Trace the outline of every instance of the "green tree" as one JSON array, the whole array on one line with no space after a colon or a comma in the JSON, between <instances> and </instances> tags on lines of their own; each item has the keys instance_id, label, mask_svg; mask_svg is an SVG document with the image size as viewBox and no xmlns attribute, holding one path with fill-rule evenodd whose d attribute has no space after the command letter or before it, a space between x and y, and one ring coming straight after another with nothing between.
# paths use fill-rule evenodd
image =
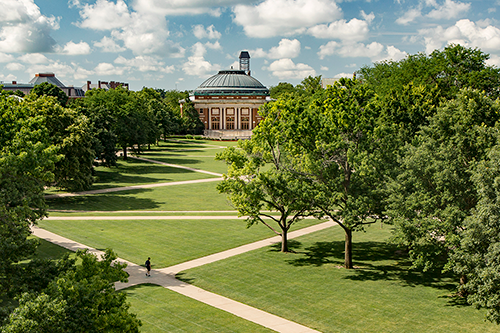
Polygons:
<instances>
[{"instance_id":1,"label":"green tree","mask_svg":"<svg viewBox=\"0 0 500 333\"><path fill-rule=\"evenodd\" d=\"M430 89L437 86L441 97L448 100L454 98L462 88L470 88L482 91L494 99L500 96L500 92L497 88L500 83L500 69L486 64L489 55L484 53L478 49L467 48L460 45L449 45L441 51L436 50L429 55L422 53L411 55L400 61L390 61L378 62L371 67L365 66L358 71L363 81L370 85L377 95L386 95L392 90L412 83L416 86L424 85Z\"/></svg>"},{"instance_id":2,"label":"green tree","mask_svg":"<svg viewBox=\"0 0 500 333\"><path fill-rule=\"evenodd\" d=\"M68 100L68 97L64 91L57 86L53 84L46 82L42 82L42 83L35 85L31 91L31 95L32 94L38 97L45 96L52 96L57 98L57 100L61 106L65 106Z\"/></svg>"},{"instance_id":3,"label":"green tree","mask_svg":"<svg viewBox=\"0 0 500 333\"><path fill-rule=\"evenodd\" d=\"M311 96L322 89L321 82L321 75L315 77L309 76L303 79L299 85L296 88L304 91L306 94Z\"/></svg>"},{"instance_id":4,"label":"green tree","mask_svg":"<svg viewBox=\"0 0 500 333\"><path fill-rule=\"evenodd\" d=\"M123 270L126 265L115 262L116 256L111 250L107 250L101 261L96 256L86 251L76 253L83 263L74 267L52 281L46 289L41 293L24 294L19 301L19 306L12 313L2 329L2 333L21 332L65 332L69 333L88 332L139 332L140 322L135 315L128 312L130 306L126 301L126 294L122 292L116 292L114 288L114 281L127 281L127 273Z\"/></svg>"},{"instance_id":5,"label":"green tree","mask_svg":"<svg viewBox=\"0 0 500 333\"><path fill-rule=\"evenodd\" d=\"M283 131L288 135L291 150L296 158L293 164L295 168L294 172L312 186L314 195L310 200L311 208L319 211L323 216L327 216L339 224L345 233L345 267L349 269L353 268L352 257L352 231L363 230L364 225L372 223L382 218L383 183L384 169L379 153L381 149L376 144L376 123L379 112L378 108L372 103L373 92L368 86L354 80L344 78L314 97L302 113L283 114L288 118L284 123L288 125Z\"/></svg>"},{"instance_id":6,"label":"green tree","mask_svg":"<svg viewBox=\"0 0 500 333\"><path fill-rule=\"evenodd\" d=\"M73 191L80 191L90 188L93 182L92 170L93 166L92 164L95 154L92 149L93 135L88 118L72 109L65 108L56 103L54 97L42 97L34 100L29 98L24 102L25 107L29 109L32 117L40 116L44 117L44 122L48 132L48 136L47 140L58 148L58 152L61 157L57 163L54 172L55 177L54 181L56 186Z\"/></svg>"},{"instance_id":7,"label":"green tree","mask_svg":"<svg viewBox=\"0 0 500 333\"><path fill-rule=\"evenodd\" d=\"M461 294L466 296L469 303L479 308L487 308L487 320L500 324L500 148L497 144L488 154L487 158L477 164L472 173L472 180L478 195L478 203L469 216L465 219L460 237L460 244L452 251L450 265L455 273L464 277L460 290Z\"/></svg>"},{"instance_id":8,"label":"green tree","mask_svg":"<svg viewBox=\"0 0 500 333\"><path fill-rule=\"evenodd\" d=\"M44 185L54 180L53 170L58 159L56 146L50 144L48 139L49 135L45 123L45 118L40 115L32 116L30 109L26 107L26 103L0 96L0 254L0 297L12 292L15 286L13 282L17 273L17 263L27 258L35 251L37 241L29 238L31 225L46 214L46 207L43 197Z\"/></svg>"},{"instance_id":9,"label":"green tree","mask_svg":"<svg viewBox=\"0 0 500 333\"><path fill-rule=\"evenodd\" d=\"M499 120L500 110L498 102L494 102L483 92L466 89L461 92L456 99L450 101L438 108L437 113L431 118L428 126L424 126L412 144L407 145L400 164L400 174L390 186L389 206L388 215L391 216L396 227L394 238L397 243L409 249L410 258L415 266L427 270L441 268L447 262L449 251L459 245L460 233L464 226L464 220L476 206L478 199L471 176L474 164L484 159L488 150L496 143L494 125Z\"/></svg>"},{"instance_id":10,"label":"green tree","mask_svg":"<svg viewBox=\"0 0 500 333\"><path fill-rule=\"evenodd\" d=\"M286 167L290 162L281 140L280 134L272 125L272 121L268 118L255 129L251 140L238 142L239 149L231 147L216 155L216 159L225 161L228 165L228 173L224 175L224 179L217 187L221 193L226 193L240 216L247 216L248 227L257 223L262 223L282 238L281 252L288 252L288 232L291 226L306 216L310 215L308 203L305 199L308 188L292 173L288 171ZM279 227L278 231L270 225L269 221L275 222ZM269 212L279 212L278 217Z\"/></svg>"},{"instance_id":11,"label":"green tree","mask_svg":"<svg viewBox=\"0 0 500 333\"><path fill-rule=\"evenodd\" d=\"M279 82L278 86L273 86L269 88L271 98L274 99L278 98L285 94L292 94L297 92L297 90L293 85L293 84L285 82Z\"/></svg>"}]
</instances>

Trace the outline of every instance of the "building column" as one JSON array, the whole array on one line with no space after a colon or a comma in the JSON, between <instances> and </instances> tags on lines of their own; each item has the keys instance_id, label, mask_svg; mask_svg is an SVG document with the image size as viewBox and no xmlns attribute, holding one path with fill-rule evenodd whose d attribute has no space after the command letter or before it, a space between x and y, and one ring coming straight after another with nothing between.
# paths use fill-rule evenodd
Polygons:
<instances>
[{"instance_id":1,"label":"building column","mask_svg":"<svg viewBox=\"0 0 500 333\"><path fill-rule=\"evenodd\" d=\"M221 123L220 128L223 130L227 129L225 127L226 120L225 122L225 108L222 108L221 106Z\"/></svg>"}]
</instances>

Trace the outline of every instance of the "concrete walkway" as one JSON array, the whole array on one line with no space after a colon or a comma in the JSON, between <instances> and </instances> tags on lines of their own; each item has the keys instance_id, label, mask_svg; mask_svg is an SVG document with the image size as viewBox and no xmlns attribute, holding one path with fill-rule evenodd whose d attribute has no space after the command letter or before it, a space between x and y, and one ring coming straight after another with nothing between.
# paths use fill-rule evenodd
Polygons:
<instances>
[{"instance_id":1,"label":"concrete walkway","mask_svg":"<svg viewBox=\"0 0 500 333\"><path fill-rule=\"evenodd\" d=\"M176 279L175 275L181 271L207 264L280 242L281 238L278 236L245 245L232 249L162 269L151 270L151 277L145 277L146 269L136 264L120 258L117 260L127 264L126 270L130 276L127 283L116 282L115 286L117 290L140 284L147 283L159 285L181 294L258 324L278 332L289 333L312 333L317 331L280 317L213 293L204 290ZM75 252L80 249L87 249L92 253L101 256L103 252L34 226L32 230L34 235ZM336 223L330 221L288 233L291 239L334 226ZM196 218L206 218L201 215Z\"/></svg>"},{"instance_id":2,"label":"concrete walkway","mask_svg":"<svg viewBox=\"0 0 500 333\"><path fill-rule=\"evenodd\" d=\"M196 172L207 174L219 177L222 177L222 174L193 168L180 165L167 163L154 160L135 156L128 156L131 158L139 160L148 162L167 166L191 171Z\"/></svg>"},{"instance_id":3,"label":"concrete walkway","mask_svg":"<svg viewBox=\"0 0 500 333\"><path fill-rule=\"evenodd\" d=\"M224 178L209 178L207 179L203 179L184 181L170 182L162 183L158 183L139 185L121 187L102 189L70 193L46 195L45 199L80 196L86 195L99 194L115 192L142 189L160 187L191 184L209 182L222 181Z\"/></svg>"}]
</instances>

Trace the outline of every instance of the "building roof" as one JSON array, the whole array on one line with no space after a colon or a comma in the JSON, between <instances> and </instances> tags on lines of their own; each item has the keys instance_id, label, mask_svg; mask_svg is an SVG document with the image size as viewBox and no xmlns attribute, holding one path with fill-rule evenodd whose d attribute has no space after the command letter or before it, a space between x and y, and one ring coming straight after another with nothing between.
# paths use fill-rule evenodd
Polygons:
<instances>
[{"instance_id":1,"label":"building roof","mask_svg":"<svg viewBox=\"0 0 500 333\"><path fill-rule=\"evenodd\" d=\"M211 77L202 83L198 88L193 91L193 95L260 95L269 96L269 90L256 79L251 76L246 74L244 70L221 70L219 73Z\"/></svg>"},{"instance_id":2,"label":"building roof","mask_svg":"<svg viewBox=\"0 0 500 333\"><path fill-rule=\"evenodd\" d=\"M55 85L59 87L65 87L65 85L60 81L56 78L54 73L42 73L38 74L35 74L35 77L28 83L35 85L45 82L47 82Z\"/></svg>"}]
</instances>

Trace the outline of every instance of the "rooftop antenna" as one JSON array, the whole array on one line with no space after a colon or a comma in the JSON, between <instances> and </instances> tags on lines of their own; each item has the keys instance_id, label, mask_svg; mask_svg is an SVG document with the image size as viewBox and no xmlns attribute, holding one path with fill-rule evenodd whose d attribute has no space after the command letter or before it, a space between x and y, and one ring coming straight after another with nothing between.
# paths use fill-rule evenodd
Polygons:
<instances>
[{"instance_id":1,"label":"rooftop antenna","mask_svg":"<svg viewBox=\"0 0 500 333\"><path fill-rule=\"evenodd\" d=\"M240 70L246 71L245 72L246 74L250 76L250 56L248 52L249 51L241 51L239 58L240 60Z\"/></svg>"}]
</instances>

